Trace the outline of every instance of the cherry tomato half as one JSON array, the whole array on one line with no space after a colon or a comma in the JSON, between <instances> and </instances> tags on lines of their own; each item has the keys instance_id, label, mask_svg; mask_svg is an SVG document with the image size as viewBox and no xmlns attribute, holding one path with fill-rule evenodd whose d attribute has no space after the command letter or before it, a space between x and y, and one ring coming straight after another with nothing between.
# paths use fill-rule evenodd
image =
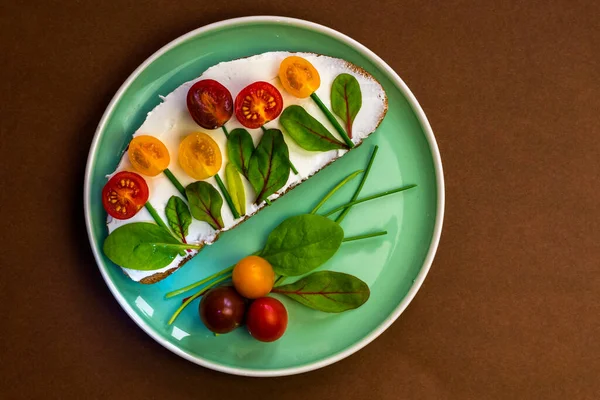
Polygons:
<instances>
[{"instance_id":1,"label":"cherry tomato half","mask_svg":"<svg viewBox=\"0 0 600 400\"><path fill-rule=\"evenodd\" d=\"M272 85L266 82L258 81L242 89L235 99L235 114L240 123L247 128L255 129L278 117L282 110L283 106L283 99L279 91Z\"/></svg>"},{"instance_id":2,"label":"cherry tomato half","mask_svg":"<svg viewBox=\"0 0 600 400\"><path fill-rule=\"evenodd\" d=\"M152 136L146 135L141 135L133 138L129 145L128 152L129 159L134 169L139 173L150 176L156 176L169 167L170 159L168 150L164 144L158 139Z\"/></svg>"},{"instance_id":3,"label":"cherry tomato half","mask_svg":"<svg viewBox=\"0 0 600 400\"><path fill-rule=\"evenodd\" d=\"M210 79L197 81L189 90L187 96L187 107L190 114L197 124L206 129L216 129L221 127L231 118L233 111L233 100L231 94L228 89L218 82Z\"/></svg>"},{"instance_id":4,"label":"cherry tomato half","mask_svg":"<svg viewBox=\"0 0 600 400\"><path fill-rule=\"evenodd\" d=\"M249 307L246 318L246 323L249 333L257 340L265 342L271 342L280 338L284 333L287 327L288 319L288 315L286 309L280 301L274 298L268 297L264 297L256 300Z\"/></svg>"},{"instance_id":5,"label":"cherry tomato half","mask_svg":"<svg viewBox=\"0 0 600 400\"><path fill-rule=\"evenodd\" d=\"M144 206L148 199L149 195L149 189L144 179L139 175L134 172L123 171L116 174L107 182L102 191L102 199L103 205L108 214L117 219L128 219L132 217Z\"/></svg>"},{"instance_id":6,"label":"cherry tomato half","mask_svg":"<svg viewBox=\"0 0 600 400\"><path fill-rule=\"evenodd\" d=\"M223 286L209 290L203 297L199 306L199 313L202 320L206 327L213 332L221 334L230 332L242 324L246 309L246 301L231 286Z\"/></svg>"},{"instance_id":7,"label":"cherry tomato half","mask_svg":"<svg viewBox=\"0 0 600 400\"><path fill-rule=\"evenodd\" d=\"M265 296L271 291L275 281L275 274L272 267L268 261L261 257L257 256L248 256L239 261L234 268L232 278L235 289L243 296L250 299L254 299Z\"/></svg>"},{"instance_id":8,"label":"cherry tomato half","mask_svg":"<svg viewBox=\"0 0 600 400\"><path fill-rule=\"evenodd\" d=\"M180 144L178 157L179 163L186 173L195 179L200 180L206 179L216 174L220 170L222 162L222 156L218 144L207 134L200 132L189 134Z\"/></svg>"},{"instance_id":9,"label":"cherry tomato half","mask_svg":"<svg viewBox=\"0 0 600 400\"><path fill-rule=\"evenodd\" d=\"M310 62L303 58L296 56L291 56L284 59L280 65L279 74L280 81L287 92L296 97L301 98L307 98L320 87L320 76L318 72Z\"/></svg>"}]
</instances>

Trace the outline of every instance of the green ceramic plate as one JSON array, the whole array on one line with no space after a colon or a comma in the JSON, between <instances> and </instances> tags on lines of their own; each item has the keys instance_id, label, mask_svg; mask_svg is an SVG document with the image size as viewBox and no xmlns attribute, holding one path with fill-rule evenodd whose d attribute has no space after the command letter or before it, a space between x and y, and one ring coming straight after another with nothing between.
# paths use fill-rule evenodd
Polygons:
<instances>
[{"instance_id":1,"label":"green ceramic plate","mask_svg":"<svg viewBox=\"0 0 600 400\"><path fill-rule=\"evenodd\" d=\"M432 262L440 236L444 207L444 191L441 161L434 137L423 111L407 87L393 70L372 52L355 41L331 29L305 21L278 17L249 17L216 23L189 33L168 44L153 55L130 76L113 98L99 125L90 150L85 181L85 214L90 242L102 275L117 300L132 319L153 338L169 350L202 366L233 374L257 376L289 375L319 368L338 361L362 348L383 332L405 309L421 285ZM113 171L133 133L144 120L147 113L160 102L159 95L166 95L184 82L195 78L215 63L275 50L315 52L345 59L367 70L381 82L389 96L389 112L377 131L361 147L345 156L233 231L225 233L215 245L211 246L173 275L155 285L141 285L130 280L102 254L102 244L107 234L100 193L106 181L105 175ZM365 165L375 143L381 148L362 194L367 195L404 184L417 183L418 188L355 207L343 222L346 236L384 229L390 233L384 237L345 244L323 268L351 273L368 283L372 293L368 302L359 309L337 315L314 311L283 298L290 317L287 333L277 342L269 344L255 341L243 328L216 338L199 321L196 303L186 309L172 327L165 323L181 302L181 298L164 300L165 293L193 282L228 266L259 248L270 230L286 217L308 211L329 188L357 167ZM331 206L347 202L358 183L358 179L333 197Z\"/></svg>"}]
</instances>

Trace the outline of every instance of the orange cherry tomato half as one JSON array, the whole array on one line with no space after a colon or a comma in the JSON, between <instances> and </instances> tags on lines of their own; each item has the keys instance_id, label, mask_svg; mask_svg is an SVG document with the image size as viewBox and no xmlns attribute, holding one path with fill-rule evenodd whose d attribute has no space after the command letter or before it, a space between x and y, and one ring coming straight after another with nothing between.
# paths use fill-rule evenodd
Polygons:
<instances>
[{"instance_id":1,"label":"orange cherry tomato half","mask_svg":"<svg viewBox=\"0 0 600 400\"><path fill-rule=\"evenodd\" d=\"M114 218L124 220L132 217L144 206L148 199L149 195L149 190L144 178L134 172L123 171L116 174L107 182L102 191L102 202L104 207L108 214Z\"/></svg>"},{"instance_id":2,"label":"orange cherry tomato half","mask_svg":"<svg viewBox=\"0 0 600 400\"><path fill-rule=\"evenodd\" d=\"M318 72L310 62L303 58L296 56L291 56L284 59L280 65L279 72L279 77L282 84L286 91L292 95L299 98L307 98L320 87L320 77Z\"/></svg>"},{"instance_id":3,"label":"orange cherry tomato half","mask_svg":"<svg viewBox=\"0 0 600 400\"><path fill-rule=\"evenodd\" d=\"M270 263L262 257L252 255L244 258L238 262L234 268L232 275L232 280L235 288L239 294L246 298L253 299L265 296L270 292L273 287L275 280L275 274Z\"/></svg>"},{"instance_id":4,"label":"orange cherry tomato half","mask_svg":"<svg viewBox=\"0 0 600 400\"><path fill-rule=\"evenodd\" d=\"M160 140L152 136L146 135L141 135L133 138L129 145L128 152L129 159L134 169L140 173L149 176L156 176L169 167L170 160L170 156L167 148Z\"/></svg>"},{"instance_id":5,"label":"orange cherry tomato half","mask_svg":"<svg viewBox=\"0 0 600 400\"><path fill-rule=\"evenodd\" d=\"M283 99L280 92L272 85L266 82L258 81L242 89L235 99L235 114L240 123L247 128L255 129L278 117L282 110L283 106Z\"/></svg>"},{"instance_id":6,"label":"orange cherry tomato half","mask_svg":"<svg viewBox=\"0 0 600 400\"><path fill-rule=\"evenodd\" d=\"M182 141L179 147L179 153L178 157L179 163L182 168L188 175L197 180L203 180L215 175L220 170L222 163L222 156L218 144L207 134L201 132L197 132L189 135Z\"/></svg>"},{"instance_id":7,"label":"orange cherry tomato half","mask_svg":"<svg viewBox=\"0 0 600 400\"><path fill-rule=\"evenodd\" d=\"M216 129L221 127L231 118L233 111L233 100L231 94L228 89L218 82L210 79L197 81L189 90L187 96L187 107L190 114L196 123L200 126L206 129Z\"/></svg>"}]
</instances>

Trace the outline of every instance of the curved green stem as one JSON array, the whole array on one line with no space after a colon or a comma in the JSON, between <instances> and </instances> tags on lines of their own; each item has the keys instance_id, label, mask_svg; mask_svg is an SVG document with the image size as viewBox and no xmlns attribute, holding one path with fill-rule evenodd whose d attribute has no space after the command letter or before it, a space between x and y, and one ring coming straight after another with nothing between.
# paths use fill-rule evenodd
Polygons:
<instances>
[{"instance_id":1,"label":"curved green stem","mask_svg":"<svg viewBox=\"0 0 600 400\"><path fill-rule=\"evenodd\" d=\"M234 219L236 219L240 218L240 216L233 202L229 193L220 177L218 174L214 175L216 181L233 215Z\"/></svg>"},{"instance_id":2,"label":"curved green stem","mask_svg":"<svg viewBox=\"0 0 600 400\"><path fill-rule=\"evenodd\" d=\"M403 191L416 187L418 185L412 184L410 185L391 190L378 193L374 195L370 196L364 198L359 200L355 200L335 208L324 214L325 217L329 216L347 207L353 206L358 204L372 200L378 198Z\"/></svg>"},{"instance_id":3,"label":"curved green stem","mask_svg":"<svg viewBox=\"0 0 600 400\"><path fill-rule=\"evenodd\" d=\"M358 197L367 179L369 174L375 158L378 150L377 144L374 148L360 183L350 201L355 201ZM348 207L343 210L343 212L336 218L335 222L340 224L349 212L352 207Z\"/></svg>"},{"instance_id":4,"label":"curved green stem","mask_svg":"<svg viewBox=\"0 0 600 400\"><path fill-rule=\"evenodd\" d=\"M222 127L221 127L227 139L228 137L229 139L229 133L224 124Z\"/></svg>"},{"instance_id":5,"label":"curved green stem","mask_svg":"<svg viewBox=\"0 0 600 400\"><path fill-rule=\"evenodd\" d=\"M353 148L355 145L341 126L335 117L324 104L317 95L315 91L310 96L338 132L346 144L349 148Z\"/></svg>"},{"instance_id":6,"label":"curved green stem","mask_svg":"<svg viewBox=\"0 0 600 400\"><path fill-rule=\"evenodd\" d=\"M387 234L387 231L378 231L380 232L375 232L367 234L360 235L349 237L344 238L341 242L347 242L364 239L375 237L382 236Z\"/></svg>"},{"instance_id":7,"label":"curved green stem","mask_svg":"<svg viewBox=\"0 0 600 400\"><path fill-rule=\"evenodd\" d=\"M341 181L323 197L323 198L313 209L310 213L315 214L324 203L336 192L342 187L357 176L358 175L364 171L362 170L357 170L349 175Z\"/></svg>"},{"instance_id":8,"label":"curved green stem","mask_svg":"<svg viewBox=\"0 0 600 400\"><path fill-rule=\"evenodd\" d=\"M196 288L222 275L224 275L232 271L235 266L234 264L233 266L229 267L214 274L206 278L194 283L187 286L174 291L170 292L165 295L165 298L171 298L179 295Z\"/></svg>"},{"instance_id":9,"label":"curved green stem","mask_svg":"<svg viewBox=\"0 0 600 400\"><path fill-rule=\"evenodd\" d=\"M183 196L187 201L187 196L184 187L168 168L163 171L163 172L167 177Z\"/></svg>"},{"instance_id":10,"label":"curved green stem","mask_svg":"<svg viewBox=\"0 0 600 400\"><path fill-rule=\"evenodd\" d=\"M204 294L213 287L222 282L226 280L231 278L231 275L228 275L215 281L200 291L189 298L177 309L168 322L168 325L171 325L183 310L194 300Z\"/></svg>"}]
</instances>

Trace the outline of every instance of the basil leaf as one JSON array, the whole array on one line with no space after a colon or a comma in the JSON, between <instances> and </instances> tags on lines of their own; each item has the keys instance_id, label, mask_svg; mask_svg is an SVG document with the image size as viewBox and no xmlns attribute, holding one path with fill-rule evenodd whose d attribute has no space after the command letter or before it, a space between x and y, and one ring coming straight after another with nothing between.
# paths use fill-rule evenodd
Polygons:
<instances>
[{"instance_id":1,"label":"basil leaf","mask_svg":"<svg viewBox=\"0 0 600 400\"><path fill-rule=\"evenodd\" d=\"M257 194L255 203L258 204L284 186L288 179L290 169L288 148L280 131L276 129L269 129L263 135L260 142L252 154L249 165L248 174L248 179Z\"/></svg>"},{"instance_id":2,"label":"basil leaf","mask_svg":"<svg viewBox=\"0 0 600 400\"><path fill-rule=\"evenodd\" d=\"M236 209L240 215L244 215L246 212L246 206L245 191L241 176L236 168L233 163L228 163L225 168L225 175L226 181L231 198Z\"/></svg>"},{"instance_id":3,"label":"basil leaf","mask_svg":"<svg viewBox=\"0 0 600 400\"><path fill-rule=\"evenodd\" d=\"M298 276L309 272L321 265L333 256L340 246L344 235L343 230L337 223L323 216L310 214L289 217L275 228L268 237L266 245L260 255L272 265L276 274L286 276Z\"/></svg>"},{"instance_id":4,"label":"basil leaf","mask_svg":"<svg viewBox=\"0 0 600 400\"><path fill-rule=\"evenodd\" d=\"M221 215L221 211L223 200L219 192L209 183L203 181L200 181L189 184L185 189L189 204L192 216L198 220L206 222L216 230L223 229L223 223Z\"/></svg>"},{"instance_id":5,"label":"basil leaf","mask_svg":"<svg viewBox=\"0 0 600 400\"><path fill-rule=\"evenodd\" d=\"M188 234L188 229L192 220L191 214L185 202L179 196L171 196L166 205L165 212L169 226L177 236L181 238L183 242L185 242L185 238Z\"/></svg>"},{"instance_id":6,"label":"basil leaf","mask_svg":"<svg viewBox=\"0 0 600 400\"><path fill-rule=\"evenodd\" d=\"M317 120L311 116L300 106L293 105L286 108L281 115L279 121L286 131L299 146L306 150L313 151L326 151L336 149L349 149L346 144L338 140Z\"/></svg>"},{"instance_id":7,"label":"basil leaf","mask_svg":"<svg viewBox=\"0 0 600 400\"><path fill-rule=\"evenodd\" d=\"M360 86L356 78L352 75L346 73L342 73L336 77L332 85L331 92L331 101L332 111L344 121L348 136L352 139L352 127L354 120L362 105L362 96Z\"/></svg>"},{"instance_id":8,"label":"basil leaf","mask_svg":"<svg viewBox=\"0 0 600 400\"><path fill-rule=\"evenodd\" d=\"M238 127L230 132L226 145L227 153L229 160L236 168L240 173L246 177L248 176L248 168L251 156L254 150L254 146L251 135L246 130Z\"/></svg>"},{"instance_id":9,"label":"basil leaf","mask_svg":"<svg viewBox=\"0 0 600 400\"><path fill-rule=\"evenodd\" d=\"M162 268L170 264L181 251L188 249L199 249L199 245L182 244L165 229L153 223L139 222L124 225L114 230L104 241L103 250L105 254L111 261L120 266L125 268L137 270L154 270Z\"/></svg>"},{"instance_id":10,"label":"basil leaf","mask_svg":"<svg viewBox=\"0 0 600 400\"><path fill-rule=\"evenodd\" d=\"M366 302L371 294L367 284L354 276L344 273L329 271L318 271L307 276L291 284L281 286L273 288L272 292L282 294L310 308L321 311L332 313L338 313L357 308Z\"/></svg>"}]
</instances>

